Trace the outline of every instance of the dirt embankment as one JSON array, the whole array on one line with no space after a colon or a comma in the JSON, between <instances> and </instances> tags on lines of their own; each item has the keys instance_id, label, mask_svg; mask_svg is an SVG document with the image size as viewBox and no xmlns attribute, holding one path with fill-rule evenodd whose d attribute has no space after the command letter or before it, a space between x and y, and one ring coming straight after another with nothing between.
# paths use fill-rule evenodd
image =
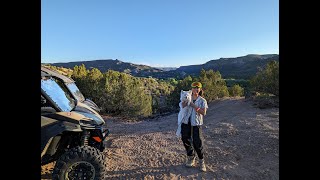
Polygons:
<instances>
[{"instance_id":1,"label":"dirt embankment","mask_svg":"<svg viewBox=\"0 0 320 180\"><path fill-rule=\"evenodd\" d=\"M204 120L203 130L205 154L205 160L207 167L207 172L200 172L197 162L196 167L188 168L184 166L186 155L182 142L174 135L177 127L177 114L139 122L130 122L110 117L105 117L106 121L111 133L108 139L108 146L105 152L107 156L108 179L220 179L250 179L254 180L263 179L279 179L279 108L265 109L259 109L254 107L252 102L241 98L239 99L228 99L218 100L209 104L209 108ZM50 179L50 174L53 167L53 163L42 167L42 179Z\"/></svg>"}]
</instances>

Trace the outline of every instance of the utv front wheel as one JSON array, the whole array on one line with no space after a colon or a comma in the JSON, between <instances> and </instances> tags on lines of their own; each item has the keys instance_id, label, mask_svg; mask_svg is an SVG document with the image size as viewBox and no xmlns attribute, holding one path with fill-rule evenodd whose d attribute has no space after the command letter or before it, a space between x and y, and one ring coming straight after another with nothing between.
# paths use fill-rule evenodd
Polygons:
<instances>
[{"instance_id":1,"label":"utv front wheel","mask_svg":"<svg viewBox=\"0 0 320 180\"><path fill-rule=\"evenodd\" d=\"M62 155L56 162L55 168L54 168L52 176L54 180L80 180L84 179L91 180L98 180L103 179L106 171L106 166L104 157L102 153L97 149L93 147L89 146L82 146L80 147L76 147L69 150Z\"/></svg>"}]
</instances>

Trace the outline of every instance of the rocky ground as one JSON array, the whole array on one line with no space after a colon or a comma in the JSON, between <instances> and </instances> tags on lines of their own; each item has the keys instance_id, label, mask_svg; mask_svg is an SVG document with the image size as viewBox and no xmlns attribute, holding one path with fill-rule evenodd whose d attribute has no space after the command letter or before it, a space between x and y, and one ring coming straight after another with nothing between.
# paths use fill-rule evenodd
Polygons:
<instances>
[{"instance_id":1,"label":"rocky ground","mask_svg":"<svg viewBox=\"0 0 320 180\"><path fill-rule=\"evenodd\" d=\"M260 109L255 107L252 101L241 98L234 98L230 99L223 99L215 101L209 104L209 108L204 119L203 132L204 137L205 159L207 166L207 172L201 172L197 163L196 167L188 168L184 166L186 155L182 142L174 135L177 127L177 113L159 118L134 122L117 118L109 117L105 116L108 128L110 129L110 135L107 140L108 145L104 153L107 155L107 159L108 179L207 179L211 180L216 179L250 179L254 180L267 179L265 180L279 179L279 108L272 108ZM51 179L51 174L54 163L42 166L41 179Z\"/></svg>"}]
</instances>

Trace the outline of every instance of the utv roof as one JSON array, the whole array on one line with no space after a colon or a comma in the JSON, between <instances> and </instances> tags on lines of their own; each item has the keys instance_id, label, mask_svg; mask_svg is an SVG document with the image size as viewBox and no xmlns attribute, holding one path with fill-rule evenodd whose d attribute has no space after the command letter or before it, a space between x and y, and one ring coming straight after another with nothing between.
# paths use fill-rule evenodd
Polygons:
<instances>
[{"instance_id":1,"label":"utv roof","mask_svg":"<svg viewBox=\"0 0 320 180\"><path fill-rule=\"evenodd\" d=\"M41 77L51 76L51 75L43 71L41 71Z\"/></svg>"},{"instance_id":2,"label":"utv roof","mask_svg":"<svg viewBox=\"0 0 320 180\"><path fill-rule=\"evenodd\" d=\"M56 71L49 69L45 67L41 66L41 76L43 72L47 73L48 74L56 77L62 80L66 83L71 83L75 82L73 79L68 77L61 74Z\"/></svg>"}]
</instances>

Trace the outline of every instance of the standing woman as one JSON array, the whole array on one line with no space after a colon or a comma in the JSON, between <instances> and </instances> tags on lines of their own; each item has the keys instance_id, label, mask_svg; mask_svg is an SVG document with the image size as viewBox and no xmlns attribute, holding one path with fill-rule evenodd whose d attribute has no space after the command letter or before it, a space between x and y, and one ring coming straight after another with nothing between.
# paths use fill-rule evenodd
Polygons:
<instances>
[{"instance_id":1,"label":"standing woman","mask_svg":"<svg viewBox=\"0 0 320 180\"><path fill-rule=\"evenodd\" d=\"M181 138L187 153L187 158L186 167L193 167L195 164L195 154L194 152L195 150L199 159L200 169L202 172L206 171L206 167L204 161L203 137L202 134L203 117L206 113L208 107L207 102L202 96L203 95L202 84L199 82L194 82L191 84L192 90L192 100L190 104L192 108L191 114L189 119L184 120L181 125L181 133L182 137ZM182 103L182 107L187 106L187 102Z\"/></svg>"}]
</instances>

